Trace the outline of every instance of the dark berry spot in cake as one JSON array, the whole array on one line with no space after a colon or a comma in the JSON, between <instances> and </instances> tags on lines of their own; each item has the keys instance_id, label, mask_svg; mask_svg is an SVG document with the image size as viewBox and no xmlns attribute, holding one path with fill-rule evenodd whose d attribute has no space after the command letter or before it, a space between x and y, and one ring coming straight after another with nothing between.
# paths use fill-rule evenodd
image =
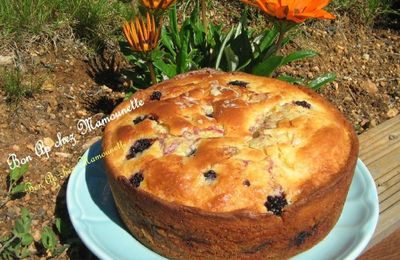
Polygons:
<instances>
[{"instance_id":1,"label":"dark berry spot in cake","mask_svg":"<svg viewBox=\"0 0 400 260\"><path fill-rule=\"evenodd\" d=\"M156 121L158 122L159 118L156 114L149 114L147 118L147 119L151 120Z\"/></svg>"},{"instance_id":2,"label":"dark berry spot in cake","mask_svg":"<svg viewBox=\"0 0 400 260\"><path fill-rule=\"evenodd\" d=\"M243 185L249 187L251 185L250 181L246 179L246 180L243 181Z\"/></svg>"},{"instance_id":3,"label":"dark berry spot in cake","mask_svg":"<svg viewBox=\"0 0 400 260\"><path fill-rule=\"evenodd\" d=\"M162 95L163 94L159 91L155 91L151 94L150 99L151 100L160 100Z\"/></svg>"},{"instance_id":4,"label":"dark berry spot in cake","mask_svg":"<svg viewBox=\"0 0 400 260\"><path fill-rule=\"evenodd\" d=\"M143 115L139 116L133 120L133 122L135 125L138 124L147 119L149 120L158 121L158 116L154 114L151 114L147 115Z\"/></svg>"},{"instance_id":5,"label":"dark berry spot in cake","mask_svg":"<svg viewBox=\"0 0 400 260\"><path fill-rule=\"evenodd\" d=\"M293 102L295 105L303 107L309 109L311 108L311 104L310 104L306 101L302 100L304 101L295 101Z\"/></svg>"},{"instance_id":6,"label":"dark berry spot in cake","mask_svg":"<svg viewBox=\"0 0 400 260\"><path fill-rule=\"evenodd\" d=\"M135 173L129 180L132 185L137 188L139 187L141 183L144 179L144 176L142 172L137 172L139 173Z\"/></svg>"},{"instance_id":7,"label":"dark berry spot in cake","mask_svg":"<svg viewBox=\"0 0 400 260\"><path fill-rule=\"evenodd\" d=\"M273 196L269 196L268 195L267 200L264 204L266 206L267 210L271 212L276 215L280 216L282 213L282 209L288 204L284 193L279 194L281 195Z\"/></svg>"},{"instance_id":8,"label":"dark berry spot in cake","mask_svg":"<svg viewBox=\"0 0 400 260\"><path fill-rule=\"evenodd\" d=\"M293 241L296 246L299 246L303 244L308 237L312 236L313 233L308 231L303 231L299 233L298 233L295 238L294 241Z\"/></svg>"},{"instance_id":9,"label":"dark berry spot in cake","mask_svg":"<svg viewBox=\"0 0 400 260\"><path fill-rule=\"evenodd\" d=\"M153 139L139 139L141 140L137 140L131 147L127 156L126 157L127 160L134 158L136 155L137 154L142 152L147 149L151 147L155 140Z\"/></svg>"},{"instance_id":10,"label":"dark berry spot in cake","mask_svg":"<svg viewBox=\"0 0 400 260\"><path fill-rule=\"evenodd\" d=\"M244 81L236 80L235 81L231 81L227 84L230 85L237 86L246 88L249 83Z\"/></svg>"},{"instance_id":11,"label":"dark berry spot in cake","mask_svg":"<svg viewBox=\"0 0 400 260\"><path fill-rule=\"evenodd\" d=\"M252 136L253 138L257 138L261 136L261 135L259 131L255 131L257 132L254 132Z\"/></svg>"},{"instance_id":12,"label":"dark berry spot in cake","mask_svg":"<svg viewBox=\"0 0 400 260\"><path fill-rule=\"evenodd\" d=\"M187 156L189 157L195 155L195 154L197 151L197 149L191 149L191 150Z\"/></svg>"},{"instance_id":13,"label":"dark berry spot in cake","mask_svg":"<svg viewBox=\"0 0 400 260\"><path fill-rule=\"evenodd\" d=\"M143 121L147 118L147 115L143 115L136 117L133 121L133 122L135 125L138 124Z\"/></svg>"},{"instance_id":14,"label":"dark berry spot in cake","mask_svg":"<svg viewBox=\"0 0 400 260\"><path fill-rule=\"evenodd\" d=\"M316 232L318 227L316 223L315 225L313 225L311 229L304 231L301 232L296 235L293 240L292 240L290 245L293 246L293 245L298 247L302 245L309 237L313 236Z\"/></svg>"},{"instance_id":15,"label":"dark berry spot in cake","mask_svg":"<svg viewBox=\"0 0 400 260\"><path fill-rule=\"evenodd\" d=\"M272 241L271 240L267 240L263 242L247 249L245 250L244 251L245 254L252 254L257 253L257 252L266 248L272 244Z\"/></svg>"},{"instance_id":16,"label":"dark berry spot in cake","mask_svg":"<svg viewBox=\"0 0 400 260\"><path fill-rule=\"evenodd\" d=\"M215 171L211 170L208 171L203 174L206 180L209 181L215 180L217 177L217 173Z\"/></svg>"}]
</instances>

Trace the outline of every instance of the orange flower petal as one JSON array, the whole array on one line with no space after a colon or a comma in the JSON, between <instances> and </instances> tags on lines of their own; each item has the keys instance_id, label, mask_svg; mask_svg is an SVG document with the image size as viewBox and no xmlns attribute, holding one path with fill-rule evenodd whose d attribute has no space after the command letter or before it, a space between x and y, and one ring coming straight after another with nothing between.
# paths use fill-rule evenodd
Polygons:
<instances>
[{"instance_id":1,"label":"orange flower petal","mask_svg":"<svg viewBox=\"0 0 400 260\"><path fill-rule=\"evenodd\" d=\"M327 6L331 0L242 0L243 3L260 8L266 14L280 19L284 19L292 21L298 23L304 22L305 19L310 18L328 19L332 19L335 17L333 15L322 9Z\"/></svg>"}]
</instances>

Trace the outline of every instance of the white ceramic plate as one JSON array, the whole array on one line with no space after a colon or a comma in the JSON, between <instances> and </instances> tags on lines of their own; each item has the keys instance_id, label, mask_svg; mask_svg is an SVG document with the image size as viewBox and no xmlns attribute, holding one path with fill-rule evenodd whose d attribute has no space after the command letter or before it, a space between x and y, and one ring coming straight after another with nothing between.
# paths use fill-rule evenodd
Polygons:
<instances>
[{"instance_id":1,"label":"white ceramic plate","mask_svg":"<svg viewBox=\"0 0 400 260\"><path fill-rule=\"evenodd\" d=\"M100 259L144 259L148 260L157 259L166 259L152 251L133 238L124 226L120 219L116 210L102 160L97 161L85 166L85 161L101 153L101 145L100 140L89 149L78 163L72 173L68 183L67 192L67 205L71 220L78 234L89 249ZM325 239L309 250L294 257L295 260L322 259L354 259L359 256L373 235L378 220L379 204L375 184L368 170L362 162L358 160L356 170L342 214L337 224Z\"/></svg>"}]
</instances>

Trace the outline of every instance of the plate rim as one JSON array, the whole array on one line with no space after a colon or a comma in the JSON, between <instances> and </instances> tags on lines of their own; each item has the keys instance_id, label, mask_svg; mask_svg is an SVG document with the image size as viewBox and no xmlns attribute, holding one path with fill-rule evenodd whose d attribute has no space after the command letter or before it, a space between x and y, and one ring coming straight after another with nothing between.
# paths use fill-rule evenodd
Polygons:
<instances>
[{"instance_id":1,"label":"plate rim","mask_svg":"<svg viewBox=\"0 0 400 260\"><path fill-rule=\"evenodd\" d=\"M76 211L77 207L81 212L81 208L75 206L74 196L72 196L73 190L76 186L79 174L85 174L86 170L85 163L89 154L90 149L101 143L101 139L87 149L72 171L68 180L66 200L68 213L72 224L76 232L87 248L100 259L114 259L115 256L107 254L107 252L96 243L88 233L78 228L81 219L76 218L71 212ZM361 172L365 172L369 174L363 174L369 188L367 194L374 203L370 203L373 207L371 216L367 222L371 225L359 241L349 253L343 257L346 259L356 259L363 251L367 246L373 235L376 229L379 217L379 200L375 182L369 170L359 157L358 157L355 172L359 167ZM132 239L136 240L141 247L148 250L148 253L159 259L167 259L163 256L158 254L149 248L143 245L129 233L132 237ZM311 248L307 250L293 257L301 256L302 253L303 253L313 249ZM100 163L101 159L94 163ZM342 215L344 211L342 211L340 217ZM330 232L335 228L334 226Z\"/></svg>"}]
</instances>

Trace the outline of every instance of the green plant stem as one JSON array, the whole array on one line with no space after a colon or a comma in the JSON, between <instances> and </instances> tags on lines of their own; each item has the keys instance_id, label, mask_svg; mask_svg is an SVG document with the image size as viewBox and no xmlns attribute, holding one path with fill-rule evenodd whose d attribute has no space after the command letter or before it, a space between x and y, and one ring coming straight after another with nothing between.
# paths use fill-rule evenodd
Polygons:
<instances>
[{"instance_id":1,"label":"green plant stem","mask_svg":"<svg viewBox=\"0 0 400 260\"><path fill-rule=\"evenodd\" d=\"M15 235L13 237L4 244L2 246L0 249L0 256L4 250L18 237Z\"/></svg>"},{"instance_id":2,"label":"green plant stem","mask_svg":"<svg viewBox=\"0 0 400 260\"><path fill-rule=\"evenodd\" d=\"M285 30L283 25L281 23L279 26L279 32L278 39L274 45L274 46L271 47L264 56L263 59L265 59L269 58L272 54L276 53L282 48L282 44L284 39L285 33L286 35L287 30Z\"/></svg>"},{"instance_id":3,"label":"green plant stem","mask_svg":"<svg viewBox=\"0 0 400 260\"><path fill-rule=\"evenodd\" d=\"M9 195L11 191L15 183L16 182L10 182L9 185L8 193Z\"/></svg>"},{"instance_id":4,"label":"green plant stem","mask_svg":"<svg viewBox=\"0 0 400 260\"><path fill-rule=\"evenodd\" d=\"M4 207L10 200L10 199L9 195L5 200L3 200L0 206L0 209Z\"/></svg>"},{"instance_id":5,"label":"green plant stem","mask_svg":"<svg viewBox=\"0 0 400 260\"><path fill-rule=\"evenodd\" d=\"M157 84L157 82L154 66L152 62L150 60L149 62L148 60L147 65L149 69L151 80L153 85L156 84Z\"/></svg>"},{"instance_id":6,"label":"green plant stem","mask_svg":"<svg viewBox=\"0 0 400 260\"><path fill-rule=\"evenodd\" d=\"M206 33L207 33L208 21L207 22L206 7L206 0L201 0L201 12L203 25Z\"/></svg>"},{"instance_id":7,"label":"green plant stem","mask_svg":"<svg viewBox=\"0 0 400 260\"><path fill-rule=\"evenodd\" d=\"M286 31L287 30L284 30L281 26L279 29L279 34L278 39L275 45L275 51L274 51L275 53L279 52L282 47L282 45Z\"/></svg>"}]
</instances>

